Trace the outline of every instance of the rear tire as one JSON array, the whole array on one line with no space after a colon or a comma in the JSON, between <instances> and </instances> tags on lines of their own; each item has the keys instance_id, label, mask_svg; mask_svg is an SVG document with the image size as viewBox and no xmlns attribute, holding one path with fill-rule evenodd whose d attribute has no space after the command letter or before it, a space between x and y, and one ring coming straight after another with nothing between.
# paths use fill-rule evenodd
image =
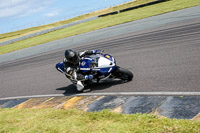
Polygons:
<instances>
[{"instance_id":1,"label":"rear tire","mask_svg":"<svg viewBox=\"0 0 200 133\"><path fill-rule=\"evenodd\" d=\"M117 76L115 77L121 79L125 81L131 81L133 77L133 73L130 71L126 69L119 67L117 67L115 73L114 71L114 75Z\"/></svg>"}]
</instances>

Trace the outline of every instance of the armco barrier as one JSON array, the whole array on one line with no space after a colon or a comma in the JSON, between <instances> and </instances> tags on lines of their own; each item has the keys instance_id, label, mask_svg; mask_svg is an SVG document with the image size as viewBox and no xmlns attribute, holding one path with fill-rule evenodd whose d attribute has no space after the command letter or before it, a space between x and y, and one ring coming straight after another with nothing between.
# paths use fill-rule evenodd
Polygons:
<instances>
[{"instance_id":1,"label":"armco barrier","mask_svg":"<svg viewBox=\"0 0 200 133\"><path fill-rule=\"evenodd\" d=\"M169 0L158 0L156 1L151 2L144 4L140 5L128 8L117 11L112 12L105 14L100 15L97 17L106 17L104 16L112 15L127 11L139 8L151 5L156 4L167 1Z\"/></svg>"},{"instance_id":2,"label":"armco barrier","mask_svg":"<svg viewBox=\"0 0 200 133\"><path fill-rule=\"evenodd\" d=\"M49 33L49 32L65 28L76 25L82 23L94 20L99 18L100 17L109 16L107 15L112 15L127 11L143 7L151 5L156 4L167 1L169 0L158 0L144 4L128 8L113 12L112 12L105 14L104 14L90 18L89 18L82 20L74 22L60 26L46 30L38 32L24 36L17 38L7 41L3 42L0 42L0 46L1 46L13 43L19 41L33 37L47 33Z\"/></svg>"},{"instance_id":3,"label":"armco barrier","mask_svg":"<svg viewBox=\"0 0 200 133\"><path fill-rule=\"evenodd\" d=\"M1 46L13 43L19 41L33 37L47 33L49 33L49 32L65 28L79 24L90 21L97 19L98 19L98 16L94 16L96 17L89 18L82 20L74 22L60 26L53 28L38 32L24 36L10 40L4 42L0 42L0 46Z\"/></svg>"}]
</instances>

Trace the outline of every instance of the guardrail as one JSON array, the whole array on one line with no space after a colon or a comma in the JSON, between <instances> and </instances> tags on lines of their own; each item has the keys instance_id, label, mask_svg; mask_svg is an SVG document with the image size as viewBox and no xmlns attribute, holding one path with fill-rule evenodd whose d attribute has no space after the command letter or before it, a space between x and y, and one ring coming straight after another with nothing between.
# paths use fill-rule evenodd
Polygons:
<instances>
[{"instance_id":1,"label":"guardrail","mask_svg":"<svg viewBox=\"0 0 200 133\"><path fill-rule=\"evenodd\" d=\"M57 30L65 28L76 25L82 23L90 21L97 19L101 17L106 17L104 16L112 15L128 11L143 7L156 4L167 1L169 0L158 0L144 4L132 7L131 7L117 11L108 13L107 14L103 14L98 16L93 17L78 21L67 24L53 28L38 32L24 36L10 40L4 42L0 42L0 46L1 46L13 43L19 41L27 39L33 37L44 34Z\"/></svg>"},{"instance_id":2,"label":"guardrail","mask_svg":"<svg viewBox=\"0 0 200 133\"><path fill-rule=\"evenodd\" d=\"M53 28L38 32L24 36L10 40L4 42L0 42L0 46L1 46L13 43L19 41L27 39L33 37L44 34L54 31L65 28L79 24L90 21L97 19L98 19L98 16L96 16L94 17L89 18L82 20L78 21L67 24Z\"/></svg>"},{"instance_id":3,"label":"guardrail","mask_svg":"<svg viewBox=\"0 0 200 133\"><path fill-rule=\"evenodd\" d=\"M124 9L112 12L105 14L100 15L97 17L104 17L110 15L112 15L124 12L132 10L143 7L152 5L167 1L169 0L158 0L144 4L132 7L131 7Z\"/></svg>"}]
</instances>

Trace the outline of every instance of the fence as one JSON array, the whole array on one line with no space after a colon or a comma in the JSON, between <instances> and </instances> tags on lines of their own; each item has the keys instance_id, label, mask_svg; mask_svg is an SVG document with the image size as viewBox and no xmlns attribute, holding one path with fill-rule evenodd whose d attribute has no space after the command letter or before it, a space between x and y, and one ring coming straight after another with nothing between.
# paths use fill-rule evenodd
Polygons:
<instances>
[{"instance_id":1,"label":"fence","mask_svg":"<svg viewBox=\"0 0 200 133\"><path fill-rule=\"evenodd\" d=\"M110 15L112 15L127 11L132 10L143 7L156 4L167 1L169 0L158 0L144 4L132 7L117 11L108 13L106 14L101 15L93 17L78 21L67 24L53 28L42 31L35 33L24 36L17 38L7 41L3 42L0 42L0 46L1 46L13 43L19 41L33 37L47 33L57 30L65 28L76 25L82 23L83 23L97 19L100 17L104 17Z\"/></svg>"},{"instance_id":2,"label":"fence","mask_svg":"<svg viewBox=\"0 0 200 133\"><path fill-rule=\"evenodd\" d=\"M19 41L27 39L33 37L47 33L61 29L76 25L82 23L83 23L97 19L98 19L98 16L97 16L90 18L74 22L60 26L53 28L38 32L24 36L10 40L4 42L0 42L0 46L1 46L13 43Z\"/></svg>"}]
</instances>

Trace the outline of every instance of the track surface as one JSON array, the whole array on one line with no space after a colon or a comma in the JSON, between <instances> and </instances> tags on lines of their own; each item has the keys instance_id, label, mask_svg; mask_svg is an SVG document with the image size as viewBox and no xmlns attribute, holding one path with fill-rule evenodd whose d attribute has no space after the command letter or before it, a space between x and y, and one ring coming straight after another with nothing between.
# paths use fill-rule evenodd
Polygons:
<instances>
[{"instance_id":1,"label":"track surface","mask_svg":"<svg viewBox=\"0 0 200 133\"><path fill-rule=\"evenodd\" d=\"M127 34L89 43L82 44L78 46L70 46L67 48L74 48L79 51L86 49L105 49L105 53L109 53L115 57L119 66L130 69L135 75L133 81L123 84L119 81L113 82L107 82L103 84L89 86L92 90L91 93L104 92L157 92L161 91L192 92L200 92L200 18L180 22L168 24L163 26L142 31ZM60 49L30 57L25 58L18 60L0 64L0 98L16 96L56 94L64 94L68 95L76 92L75 88L71 84L65 77L55 69L55 64L63 59L64 57L63 53L65 49Z\"/></svg>"}]
</instances>

